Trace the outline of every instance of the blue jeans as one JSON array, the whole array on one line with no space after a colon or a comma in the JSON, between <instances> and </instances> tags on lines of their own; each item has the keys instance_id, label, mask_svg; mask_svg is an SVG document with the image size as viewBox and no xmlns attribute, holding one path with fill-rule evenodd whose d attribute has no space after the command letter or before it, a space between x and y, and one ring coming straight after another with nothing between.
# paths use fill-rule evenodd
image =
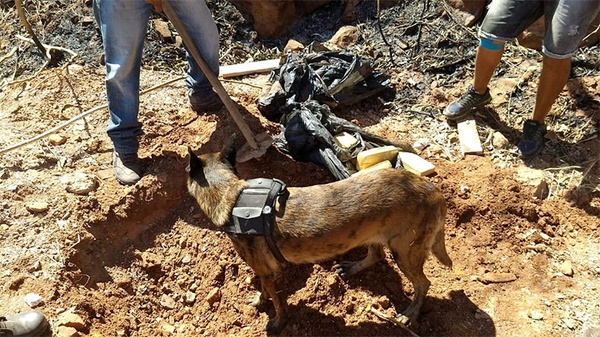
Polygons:
<instances>
[{"instance_id":1,"label":"blue jeans","mask_svg":"<svg viewBox=\"0 0 600 337\"><path fill-rule=\"evenodd\" d=\"M142 56L142 50L152 6L144 0L93 0L94 14L102 35L105 56L106 72L106 86L109 112L110 116L107 132L113 143L115 151L122 154L136 153L139 146L137 137L142 134L142 124L138 122L140 69ZM183 23L206 62L216 75L219 70L219 35L217 27L205 2L198 0L171 0L172 7ZM186 84L192 93L206 92L211 89L211 85L191 55L185 51L189 65Z\"/></svg>"},{"instance_id":2,"label":"blue jeans","mask_svg":"<svg viewBox=\"0 0 600 337\"><path fill-rule=\"evenodd\" d=\"M492 0L479 32L481 37L499 41L510 41L514 39L544 14L545 31L542 49L543 54L549 57L560 59L568 58L572 56L587 33L589 26L600 10L600 0Z\"/></svg>"}]
</instances>

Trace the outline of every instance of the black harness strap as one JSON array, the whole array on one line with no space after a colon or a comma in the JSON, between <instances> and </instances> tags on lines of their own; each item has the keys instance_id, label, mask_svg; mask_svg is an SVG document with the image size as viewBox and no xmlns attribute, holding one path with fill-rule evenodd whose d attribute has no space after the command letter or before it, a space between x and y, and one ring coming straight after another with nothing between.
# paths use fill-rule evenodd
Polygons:
<instances>
[{"instance_id":1,"label":"black harness strap","mask_svg":"<svg viewBox=\"0 0 600 337\"><path fill-rule=\"evenodd\" d=\"M287 193L286 185L281 181L277 179L271 179L257 178L248 180L249 186L241 192L235 205L232 211L232 216L230 224L224 229L227 234L234 237L251 236L264 236L269 247L276 258L282 263L287 262L276 245L273 238L273 231L275 215L274 212L276 201L279 196Z\"/></svg>"}]
</instances>

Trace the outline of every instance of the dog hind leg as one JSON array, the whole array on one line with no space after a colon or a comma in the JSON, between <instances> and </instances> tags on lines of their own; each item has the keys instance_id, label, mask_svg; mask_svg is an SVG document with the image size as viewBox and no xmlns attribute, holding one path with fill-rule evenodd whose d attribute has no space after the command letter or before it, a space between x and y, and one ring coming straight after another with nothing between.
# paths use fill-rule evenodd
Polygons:
<instances>
[{"instance_id":1,"label":"dog hind leg","mask_svg":"<svg viewBox=\"0 0 600 337\"><path fill-rule=\"evenodd\" d=\"M342 261L334 265L336 272L341 276L347 277L353 275L374 264L383 259L385 255L382 245L370 245L368 248L368 252L367 256L363 259L359 261Z\"/></svg>"},{"instance_id":2,"label":"dog hind leg","mask_svg":"<svg viewBox=\"0 0 600 337\"><path fill-rule=\"evenodd\" d=\"M400 249L396 249L397 245L392 245L394 259L400 269L413 285L415 294L411 303L405 311L397 317L400 322L407 324L416 325L420 312L421 306L430 286L430 282L422 270L427 257L427 250L416 245L404 247L404 250ZM401 242L396 242L396 244L401 244Z\"/></svg>"}]
</instances>

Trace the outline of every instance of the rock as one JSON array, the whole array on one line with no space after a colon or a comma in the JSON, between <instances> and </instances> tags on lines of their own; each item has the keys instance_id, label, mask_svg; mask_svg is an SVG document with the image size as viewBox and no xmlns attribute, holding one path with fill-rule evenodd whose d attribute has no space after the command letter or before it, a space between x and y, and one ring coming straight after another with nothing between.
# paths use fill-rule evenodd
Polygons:
<instances>
[{"instance_id":1,"label":"rock","mask_svg":"<svg viewBox=\"0 0 600 337\"><path fill-rule=\"evenodd\" d=\"M56 336L59 337L76 337L80 336L80 334L75 328L63 326L59 326L56 330Z\"/></svg>"},{"instance_id":2,"label":"rock","mask_svg":"<svg viewBox=\"0 0 600 337\"><path fill-rule=\"evenodd\" d=\"M298 53L303 51L305 47L303 44L295 40L291 39L287 42L287 43L283 50L284 53L286 53L290 51L293 52Z\"/></svg>"},{"instance_id":3,"label":"rock","mask_svg":"<svg viewBox=\"0 0 600 337\"><path fill-rule=\"evenodd\" d=\"M61 326L70 327L75 329L78 331L84 331L86 327L86 325L84 319L79 315L71 311L67 311L63 313L58 317L58 324Z\"/></svg>"},{"instance_id":4,"label":"rock","mask_svg":"<svg viewBox=\"0 0 600 337\"><path fill-rule=\"evenodd\" d=\"M544 178L542 180L536 188L535 192L534 193L534 197L540 200L542 200L546 199L549 195L549 188L547 183Z\"/></svg>"},{"instance_id":5,"label":"rock","mask_svg":"<svg viewBox=\"0 0 600 337\"><path fill-rule=\"evenodd\" d=\"M542 320L544 319L544 315L540 312L538 311L534 311L532 312L528 312L528 317L529 317L535 320Z\"/></svg>"},{"instance_id":6,"label":"rock","mask_svg":"<svg viewBox=\"0 0 600 337\"><path fill-rule=\"evenodd\" d=\"M249 22L253 22L254 29L261 38L274 38L283 36L288 33L289 29L296 23L298 18L304 16L329 3L331 0L314 0L310 1L298 0L291 1L271 0L252 1L242 0L229 0L244 16Z\"/></svg>"},{"instance_id":7,"label":"rock","mask_svg":"<svg viewBox=\"0 0 600 337\"><path fill-rule=\"evenodd\" d=\"M61 145L67 142L67 137L60 134L53 134L48 137L48 141L53 145Z\"/></svg>"},{"instance_id":8,"label":"rock","mask_svg":"<svg viewBox=\"0 0 600 337\"><path fill-rule=\"evenodd\" d=\"M174 309L176 306L176 301L170 296L165 294L161 296L160 303L162 307L169 309Z\"/></svg>"},{"instance_id":9,"label":"rock","mask_svg":"<svg viewBox=\"0 0 600 337\"><path fill-rule=\"evenodd\" d=\"M353 26L343 26L338 30L328 42L330 44L342 49L355 45L358 40L359 36L359 32L357 28Z\"/></svg>"},{"instance_id":10,"label":"rock","mask_svg":"<svg viewBox=\"0 0 600 337\"><path fill-rule=\"evenodd\" d=\"M37 294L33 293L29 293L24 296L24 301L32 308L36 307L40 305L44 302L41 296Z\"/></svg>"},{"instance_id":11,"label":"rock","mask_svg":"<svg viewBox=\"0 0 600 337\"><path fill-rule=\"evenodd\" d=\"M6 169L1 169L0 172L0 179L5 179L9 178L10 174L8 170Z\"/></svg>"},{"instance_id":12,"label":"rock","mask_svg":"<svg viewBox=\"0 0 600 337\"><path fill-rule=\"evenodd\" d=\"M504 135L500 132L497 131L493 133L492 144L494 148L501 149L505 149L509 147L510 143Z\"/></svg>"},{"instance_id":13,"label":"rock","mask_svg":"<svg viewBox=\"0 0 600 337\"><path fill-rule=\"evenodd\" d=\"M219 288L213 288L208 294L205 299L211 306L215 303L219 301L220 301L221 296L221 292Z\"/></svg>"},{"instance_id":14,"label":"rock","mask_svg":"<svg viewBox=\"0 0 600 337\"><path fill-rule=\"evenodd\" d=\"M166 332L170 334L173 334L175 331L175 327L172 325L166 322L162 322L164 323L161 323L161 329Z\"/></svg>"},{"instance_id":15,"label":"rock","mask_svg":"<svg viewBox=\"0 0 600 337\"><path fill-rule=\"evenodd\" d=\"M574 274L573 268L572 266L572 262L568 260L565 260L560 266L560 272L566 276L572 277Z\"/></svg>"},{"instance_id":16,"label":"rock","mask_svg":"<svg viewBox=\"0 0 600 337\"><path fill-rule=\"evenodd\" d=\"M35 201L31 202L28 202L25 206L28 211L34 213L42 213L48 211L49 207L48 203L43 201Z\"/></svg>"},{"instance_id":17,"label":"rock","mask_svg":"<svg viewBox=\"0 0 600 337\"><path fill-rule=\"evenodd\" d=\"M390 299L386 296L382 296L382 297L378 299L378 303L383 309L387 309L390 308L391 304L391 303Z\"/></svg>"},{"instance_id":18,"label":"rock","mask_svg":"<svg viewBox=\"0 0 600 337\"><path fill-rule=\"evenodd\" d=\"M60 180L65 187L68 192L73 193L79 195L86 195L91 192L96 190L98 184L97 180L95 176L90 175L80 172L74 172L76 173L64 175Z\"/></svg>"},{"instance_id":19,"label":"rock","mask_svg":"<svg viewBox=\"0 0 600 337\"><path fill-rule=\"evenodd\" d=\"M195 293L191 291L187 291L185 297L185 303L188 304L193 304L195 301L196 295Z\"/></svg>"},{"instance_id":20,"label":"rock","mask_svg":"<svg viewBox=\"0 0 600 337\"><path fill-rule=\"evenodd\" d=\"M415 150L420 153L421 152L431 144L431 141L427 138L419 138L412 145Z\"/></svg>"},{"instance_id":21,"label":"rock","mask_svg":"<svg viewBox=\"0 0 600 337\"><path fill-rule=\"evenodd\" d=\"M168 26L168 22L158 19L157 20L153 20L155 30L162 42L170 43L174 42L172 33L171 32Z\"/></svg>"},{"instance_id":22,"label":"rock","mask_svg":"<svg viewBox=\"0 0 600 337\"><path fill-rule=\"evenodd\" d=\"M187 253L189 254L187 254L183 257L181 261L183 264L187 264L191 262L192 258L191 254Z\"/></svg>"}]
</instances>

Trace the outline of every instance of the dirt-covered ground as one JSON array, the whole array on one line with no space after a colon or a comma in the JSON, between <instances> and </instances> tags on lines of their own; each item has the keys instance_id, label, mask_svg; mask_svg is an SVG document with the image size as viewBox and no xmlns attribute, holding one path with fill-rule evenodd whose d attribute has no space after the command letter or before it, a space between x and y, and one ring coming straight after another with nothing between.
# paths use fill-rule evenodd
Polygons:
<instances>
[{"instance_id":1,"label":"dirt-covered ground","mask_svg":"<svg viewBox=\"0 0 600 337\"><path fill-rule=\"evenodd\" d=\"M43 43L77 53L62 52L57 63L46 66L36 47L18 36L28 37L10 0L0 4L0 121L0 267L0 316L30 310L25 297L37 293L43 301L34 308L46 314L56 336L259 336L274 310L271 304L259 311L245 303L259 283L252 271L236 254L226 235L217 231L184 190L187 146L200 152L217 151L232 132L240 132L226 110L213 114L198 115L189 109L182 79L141 95L141 120L144 126L140 152L146 174L136 186L123 187L112 178L112 145L106 134L107 113L104 107L46 137L7 151L11 146L29 140L81 113L106 103L101 43L90 5L84 1L64 2L26 1L27 16ZM407 2L381 12L379 32L375 2L361 2L355 25L361 33L357 44L348 50L373 60L378 70L390 76L394 95L334 109L335 114L381 136L413 143L421 156L436 165L436 174L427 177L441 188L447 200L446 243L455 268L451 271L430 258L425 271L432 283L416 333L421 336L583 336L585 330L600 326L600 193L599 186L600 54L598 46L580 50L575 59L571 77L548 119L548 143L542 156L524 163L515 152L522 123L533 107L541 57L537 52L511 44L492 84L493 104L475 114L484 154L462 156L456 128L442 117L441 110L464 91L472 75L477 27L467 28L441 0ZM410 336L408 332L374 315L370 307L392 316L406 308L414 290L389 257L383 262L350 279L341 279L333 270L334 261L288 268L281 282L289 297L291 318L282 336ZM221 33L222 65L278 57L288 39L264 41L255 38L250 26L232 6L223 1L209 1ZM335 181L330 173L318 165L295 161L272 146L264 156L236 165L242 178L276 177L290 186L304 186ZM144 90L182 75L185 68L182 49L174 43L162 42L150 23L141 81ZM262 117L255 104L268 75L250 75L223 82L253 131L278 135L279 126ZM289 36L304 44L328 41L339 27L343 5L337 1L303 20ZM351 251L346 258L359 259L365 250ZM399 48L401 39L410 47Z\"/></svg>"}]
</instances>

